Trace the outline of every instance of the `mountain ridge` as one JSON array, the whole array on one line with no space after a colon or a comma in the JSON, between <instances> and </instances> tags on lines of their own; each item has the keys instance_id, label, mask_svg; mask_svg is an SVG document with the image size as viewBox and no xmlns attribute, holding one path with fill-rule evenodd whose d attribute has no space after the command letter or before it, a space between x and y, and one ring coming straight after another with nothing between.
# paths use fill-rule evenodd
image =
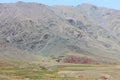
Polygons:
<instances>
[{"instance_id":1,"label":"mountain ridge","mask_svg":"<svg viewBox=\"0 0 120 80\"><path fill-rule=\"evenodd\" d=\"M37 55L49 56L53 55L57 56L64 55L71 53L76 53L91 57L94 59L97 57L102 58L98 60L105 59L119 61L120 55L120 39L120 32L119 26L120 24L120 20L119 15L120 17L120 11L118 10L114 10L106 8L101 8L91 5L87 4L83 4L78 6L49 6L41 4L36 3L32 3L26 2L28 3L22 2L16 2L18 3L13 3L1 4L0 11L0 41L1 45L7 44L6 45L6 47L9 46L14 49L16 48L21 51L19 51L15 53L25 57L26 56ZM5 57L9 58L8 54L14 57L13 52L9 52L9 51L4 53L4 49L0 47L1 52L2 52L7 55L2 58L6 58ZM25 55L21 54L24 51L29 54ZM0 53L1 56L3 54L1 53Z\"/></svg>"}]
</instances>

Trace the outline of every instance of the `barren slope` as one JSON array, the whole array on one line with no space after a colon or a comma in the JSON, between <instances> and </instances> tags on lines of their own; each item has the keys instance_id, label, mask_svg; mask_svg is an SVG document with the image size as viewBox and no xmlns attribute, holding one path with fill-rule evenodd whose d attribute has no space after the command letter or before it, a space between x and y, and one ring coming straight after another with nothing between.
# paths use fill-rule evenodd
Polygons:
<instances>
[{"instance_id":1,"label":"barren slope","mask_svg":"<svg viewBox=\"0 0 120 80\"><path fill-rule=\"evenodd\" d=\"M114 10L105 8L101 8L88 4L84 4L76 6L49 6L41 4L36 3L32 3L16 2L18 3L14 3L0 4L0 45L1 43L0 50L0 57L5 58L16 58L20 59L24 58L25 59L30 59L34 57L32 56L39 55L49 56L53 55L57 56L72 53L77 53L85 55L90 57L94 59L99 58L98 61L100 61L104 60L108 62L115 61L119 61L120 55L120 40L119 42L120 36L119 22L120 20L120 11L118 10ZM2 46L5 45L4 47ZM5 48L7 47L8 49Z\"/></svg>"}]
</instances>

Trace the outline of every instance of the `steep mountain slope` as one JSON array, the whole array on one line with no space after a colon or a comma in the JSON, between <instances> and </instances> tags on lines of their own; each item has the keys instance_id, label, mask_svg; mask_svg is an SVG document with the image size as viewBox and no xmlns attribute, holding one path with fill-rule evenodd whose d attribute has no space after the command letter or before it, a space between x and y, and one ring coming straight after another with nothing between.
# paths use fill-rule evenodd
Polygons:
<instances>
[{"instance_id":1,"label":"steep mountain slope","mask_svg":"<svg viewBox=\"0 0 120 80\"><path fill-rule=\"evenodd\" d=\"M96 58L102 58L97 60L101 61L105 60L109 62L109 60L115 61L119 61L120 55L120 37L119 33L120 31L119 27L120 23L119 24L120 18L120 11L118 10L113 10L105 8L101 8L88 4L84 4L73 7L74 6L49 6L41 4L34 3L30 3L19 2L15 3L0 4L0 45L1 43L0 50L0 54L1 58L8 58L31 59L35 57L33 56L40 55L49 56L53 55L57 56L59 55L63 55L71 53L78 53L95 59L96 61Z\"/></svg>"}]
</instances>

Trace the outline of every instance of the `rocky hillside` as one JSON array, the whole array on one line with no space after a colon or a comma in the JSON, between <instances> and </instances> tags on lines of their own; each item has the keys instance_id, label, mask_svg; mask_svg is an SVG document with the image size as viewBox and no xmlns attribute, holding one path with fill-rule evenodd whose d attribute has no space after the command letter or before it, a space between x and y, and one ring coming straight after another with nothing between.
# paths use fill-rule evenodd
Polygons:
<instances>
[{"instance_id":1,"label":"rocky hillside","mask_svg":"<svg viewBox=\"0 0 120 80\"><path fill-rule=\"evenodd\" d=\"M11 59L31 59L34 57L32 56L40 55L49 56L53 55L57 56L62 55L73 53L76 53L81 55L88 56L96 60L102 61L119 61L120 59L120 10L116 10L105 8L98 7L88 4L83 4L76 6L49 6L41 4L35 3L30 3L19 2L15 3L1 3L0 6L0 58L6 59L10 58Z\"/></svg>"}]
</instances>

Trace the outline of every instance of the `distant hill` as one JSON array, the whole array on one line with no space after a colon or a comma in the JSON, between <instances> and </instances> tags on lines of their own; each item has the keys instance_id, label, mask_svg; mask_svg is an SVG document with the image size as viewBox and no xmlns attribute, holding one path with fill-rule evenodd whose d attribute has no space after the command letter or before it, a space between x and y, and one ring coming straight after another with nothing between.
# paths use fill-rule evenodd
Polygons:
<instances>
[{"instance_id":1,"label":"distant hill","mask_svg":"<svg viewBox=\"0 0 120 80\"><path fill-rule=\"evenodd\" d=\"M83 4L76 6L49 6L41 4L35 3L16 2L18 3L1 3L0 6L0 58L3 59L19 59L17 60L27 59L27 60L35 58L36 55L50 56L53 55L58 56L67 54L71 53L75 53L86 56L90 57L95 60L99 61L114 62L119 62L120 60L120 10L116 10L105 8L97 7L93 5L87 4Z\"/></svg>"}]
</instances>

